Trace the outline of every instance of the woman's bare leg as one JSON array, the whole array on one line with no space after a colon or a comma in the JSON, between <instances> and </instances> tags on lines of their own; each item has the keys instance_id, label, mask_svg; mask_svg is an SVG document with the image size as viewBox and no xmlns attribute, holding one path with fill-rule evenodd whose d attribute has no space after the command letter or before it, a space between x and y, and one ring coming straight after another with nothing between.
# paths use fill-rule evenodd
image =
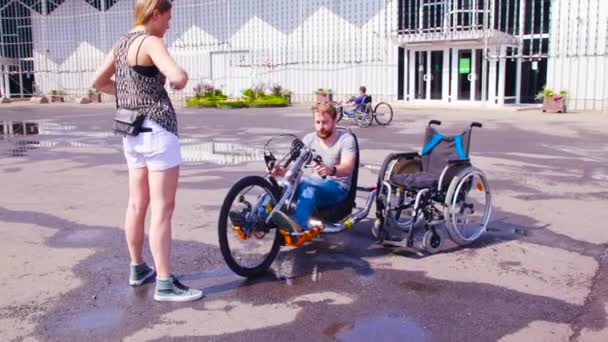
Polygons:
<instances>
[{"instance_id":1,"label":"woman's bare leg","mask_svg":"<svg viewBox=\"0 0 608 342\"><path fill-rule=\"evenodd\" d=\"M145 233L145 218L150 199L148 179L148 168L136 168L129 170L129 197L125 220L125 233L132 265L137 265L142 263L142 252Z\"/></svg>"},{"instance_id":2,"label":"woman's bare leg","mask_svg":"<svg viewBox=\"0 0 608 342\"><path fill-rule=\"evenodd\" d=\"M179 166L177 166L166 170L149 172L149 180L151 203L151 211L150 244L156 267L157 277L161 279L167 279L171 274L171 245L172 241L171 232L171 222L172 216L175 206L175 199L178 182L179 172Z\"/></svg>"}]
</instances>

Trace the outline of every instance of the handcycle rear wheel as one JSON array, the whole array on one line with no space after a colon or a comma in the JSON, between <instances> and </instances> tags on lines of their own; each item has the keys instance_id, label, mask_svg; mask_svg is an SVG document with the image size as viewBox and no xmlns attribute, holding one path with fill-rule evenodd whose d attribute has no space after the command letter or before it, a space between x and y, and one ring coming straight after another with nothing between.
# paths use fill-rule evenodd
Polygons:
<instances>
[{"instance_id":1,"label":"handcycle rear wheel","mask_svg":"<svg viewBox=\"0 0 608 342\"><path fill-rule=\"evenodd\" d=\"M392 108L388 103L384 102L379 102L375 107L373 112L374 114L375 121L380 125L389 125L393 118L393 112Z\"/></svg>"},{"instance_id":2,"label":"handcycle rear wheel","mask_svg":"<svg viewBox=\"0 0 608 342\"><path fill-rule=\"evenodd\" d=\"M235 183L225 198L220 211L218 226L218 234L221 253L229 268L238 275L249 278L261 275L267 271L279 252L282 237L273 225L271 219L270 224L264 223L270 212L280 197L279 190L262 177L258 176L247 176ZM244 253L238 253L236 247L245 247Z\"/></svg>"}]
</instances>

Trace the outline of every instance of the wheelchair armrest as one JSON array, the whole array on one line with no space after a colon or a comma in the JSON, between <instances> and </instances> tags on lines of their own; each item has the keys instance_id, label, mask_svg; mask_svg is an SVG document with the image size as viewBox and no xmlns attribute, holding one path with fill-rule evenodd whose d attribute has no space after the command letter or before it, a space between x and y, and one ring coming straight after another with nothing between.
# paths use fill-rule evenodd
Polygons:
<instances>
[{"instance_id":1,"label":"wheelchair armrest","mask_svg":"<svg viewBox=\"0 0 608 342\"><path fill-rule=\"evenodd\" d=\"M391 162L391 161L399 159L412 159L419 158L420 156L418 152L406 152L402 153L392 153L387 156L383 161L379 174L379 182L377 183L380 183L380 178L382 178L385 174ZM378 187L380 187L380 184L378 184Z\"/></svg>"},{"instance_id":2,"label":"wheelchair armrest","mask_svg":"<svg viewBox=\"0 0 608 342\"><path fill-rule=\"evenodd\" d=\"M456 159L448 160L448 164L453 164L466 163L470 162L470 159L468 158L463 158L461 159Z\"/></svg>"},{"instance_id":3,"label":"wheelchair armrest","mask_svg":"<svg viewBox=\"0 0 608 342\"><path fill-rule=\"evenodd\" d=\"M388 155L385 159L385 160L389 160L400 158L407 158L412 159L420 156L418 152L403 152L401 153L392 153Z\"/></svg>"}]
</instances>

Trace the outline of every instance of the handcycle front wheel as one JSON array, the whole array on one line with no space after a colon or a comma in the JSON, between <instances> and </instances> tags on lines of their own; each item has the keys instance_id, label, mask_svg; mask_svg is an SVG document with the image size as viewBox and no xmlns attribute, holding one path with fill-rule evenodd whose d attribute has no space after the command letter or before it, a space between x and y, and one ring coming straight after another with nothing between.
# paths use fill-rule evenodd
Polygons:
<instances>
[{"instance_id":1,"label":"handcycle front wheel","mask_svg":"<svg viewBox=\"0 0 608 342\"><path fill-rule=\"evenodd\" d=\"M369 126L372 122L373 118L373 114L371 106L367 105L363 111L357 110L355 112L355 118L357 125L363 128L365 128Z\"/></svg>"},{"instance_id":2,"label":"handcycle front wheel","mask_svg":"<svg viewBox=\"0 0 608 342\"><path fill-rule=\"evenodd\" d=\"M379 125L389 125L393 118L393 112L392 108L388 103L384 102L379 102L375 107L373 113L375 114L373 115L376 121Z\"/></svg>"},{"instance_id":3,"label":"handcycle front wheel","mask_svg":"<svg viewBox=\"0 0 608 342\"><path fill-rule=\"evenodd\" d=\"M344 110L343 107L340 107L337 111L337 117L336 122L338 122L342 120L344 114Z\"/></svg>"},{"instance_id":4,"label":"handcycle front wheel","mask_svg":"<svg viewBox=\"0 0 608 342\"><path fill-rule=\"evenodd\" d=\"M279 251L282 237L273 225L271 219L270 224L264 223L280 197L279 190L264 178L259 176L247 176L233 185L225 198L220 211L218 226L218 234L221 253L229 268L238 275L250 278L264 274L275 259Z\"/></svg>"}]
</instances>

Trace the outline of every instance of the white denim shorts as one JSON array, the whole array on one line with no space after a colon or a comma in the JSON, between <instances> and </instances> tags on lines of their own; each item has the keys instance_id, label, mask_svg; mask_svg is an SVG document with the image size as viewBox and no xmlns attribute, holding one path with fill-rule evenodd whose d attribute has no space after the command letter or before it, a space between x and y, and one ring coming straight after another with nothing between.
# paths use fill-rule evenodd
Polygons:
<instances>
[{"instance_id":1,"label":"white denim shorts","mask_svg":"<svg viewBox=\"0 0 608 342\"><path fill-rule=\"evenodd\" d=\"M143 127L151 128L153 132L144 132L140 133L136 136L123 136L123 149L127 164L129 169L138 168L147 168L152 171L162 171L180 165L182 161L179 139L176 135L168 131L156 123L146 118L143 123Z\"/></svg>"}]
</instances>

